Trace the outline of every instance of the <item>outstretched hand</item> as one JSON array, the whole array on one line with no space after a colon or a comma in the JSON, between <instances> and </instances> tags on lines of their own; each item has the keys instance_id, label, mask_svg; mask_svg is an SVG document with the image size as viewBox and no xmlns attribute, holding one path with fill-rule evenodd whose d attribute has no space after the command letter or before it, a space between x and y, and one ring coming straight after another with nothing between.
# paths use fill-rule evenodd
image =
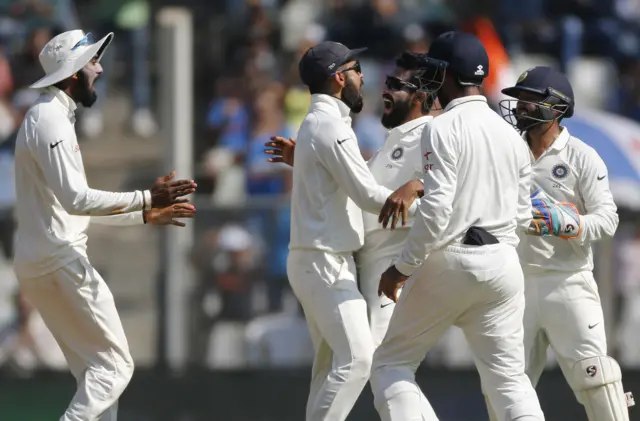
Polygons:
<instances>
[{"instance_id":1,"label":"outstretched hand","mask_svg":"<svg viewBox=\"0 0 640 421\"><path fill-rule=\"evenodd\" d=\"M185 203L177 203L163 208L153 208L148 211L144 211L145 219L147 223L157 226L172 225L180 227L186 227L185 223L178 220L187 218L191 219L195 217L196 211L195 207L193 205Z\"/></svg>"},{"instance_id":2,"label":"outstretched hand","mask_svg":"<svg viewBox=\"0 0 640 421\"><path fill-rule=\"evenodd\" d=\"M293 167L294 163L294 153L296 142L296 140L292 138L287 139L280 136L272 136L270 141L265 143L265 146L273 149L265 149L264 153L273 156L272 158L268 158L268 161L274 163L284 163Z\"/></svg>"},{"instance_id":3,"label":"outstretched hand","mask_svg":"<svg viewBox=\"0 0 640 421\"><path fill-rule=\"evenodd\" d=\"M172 171L170 174L157 178L150 190L151 192L151 206L154 208L164 208L173 204L180 203L187 203L189 200L183 197L195 192L197 185L193 180L172 180L176 175L176 171Z\"/></svg>"}]
</instances>

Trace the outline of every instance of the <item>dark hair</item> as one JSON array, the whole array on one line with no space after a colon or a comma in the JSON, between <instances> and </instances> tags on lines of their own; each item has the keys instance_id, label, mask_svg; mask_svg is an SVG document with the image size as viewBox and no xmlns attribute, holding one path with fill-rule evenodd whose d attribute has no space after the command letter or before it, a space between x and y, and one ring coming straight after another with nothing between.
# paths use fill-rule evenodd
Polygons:
<instances>
[{"instance_id":1,"label":"dark hair","mask_svg":"<svg viewBox=\"0 0 640 421\"><path fill-rule=\"evenodd\" d=\"M331 81L327 78L318 82L308 85L309 90L310 94L325 94L329 93L330 89L330 85L329 81Z\"/></svg>"},{"instance_id":2,"label":"dark hair","mask_svg":"<svg viewBox=\"0 0 640 421\"><path fill-rule=\"evenodd\" d=\"M422 67L423 63L424 54L417 53L409 51L405 51L399 55L396 60L396 66L408 70L417 70Z\"/></svg>"},{"instance_id":3,"label":"dark hair","mask_svg":"<svg viewBox=\"0 0 640 421\"><path fill-rule=\"evenodd\" d=\"M425 54L417 53L410 51L405 51L399 55L396 60L396 66L411 72L411 76L410 80L418 86L421 86L423 81L421 79L423 73L425 61ZM429 95L427 92L425 98L422 104L422 113L427 115L435 100L435 95Z\"/></svg>"},{"instance_id":4,"label":"dark hair","mask_svg":"<svg viewBox=\"0 0 640 421\"><path fill-rule=\"evenodd\" d=\"M410 71L410 76L407 81L412 83L421 88L425 82L423 79L426 61L425 60L426 55L409 51L405 51L399 55L396 60L396 66L403 69Z\"/></svg>"}]
</instances>

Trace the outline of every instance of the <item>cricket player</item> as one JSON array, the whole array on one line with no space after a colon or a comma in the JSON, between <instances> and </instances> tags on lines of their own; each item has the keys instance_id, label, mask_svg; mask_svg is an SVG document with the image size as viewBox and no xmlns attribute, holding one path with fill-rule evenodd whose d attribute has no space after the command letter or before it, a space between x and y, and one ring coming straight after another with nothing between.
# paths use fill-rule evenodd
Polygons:
<instances>
[{"instance_id":1,"label":"cricket player","mask_svg":"<svg viewBox=\"0 0 640 421\"><path fill-rule=\"evenodd\" d=\"M423 55L405 51L396 59L396 67L392 75L387 76L382 96L384 110L381 120L382 125L389 130L385 143L371 158L367 164L377 182L390 190L394 190L411 181L416 181L418 190L422 188L422 157L420 153L420 137L424 128L433 118L434 96L427 95L421 90L423 69ZM378 215L362 211L364 226L364 245L355 255L359 287L367 305L370 327L375 348L379 345L385 334L395 303L385 297L377 296L380 276L401 250L413 220L409 218L405 226L398 227L394 230L386 230L378 220ZM264 152L272 156L269 162L283 162L293 167L296 140L276 136L264 146L271 147ZM424 419L435 419L435 415L428 401L424 398L422 411Z\"/></svg>"},{"instance_id":2,"label":"cricket player","mask_svg":"<svg viewBox=\"0 0 640 421\"><path fill-rule=\"evenodd\" d=\"M431 109L434 104L435 95L429 95L422 91L423 55L405 51L397 60L394 75L387 76L383 93L384 109L381 122L384 127L390 130L384 143L367 163L377 182L392 190L396 190L408 182L417 181L418 190L422 188L422 158L420 141L423 130L433 118ZM368 305L371 332L375 347L379 346L385 336L395 303L387 298L378 294L380 276L386 270L401 251L414 218L409 219L407 224L390 230L383 227L377 216L368 212L362 212L365 232L364 246L356 253L356 259L360 289Z\"/></svg>"},{"instance_id":3,"label":"cricket player","mask_svg":"<svg viewBox=\"0 0 640 421\"><path fill-rule=\"evenodd\" d=\"M193 217L195 209L182 197L195 192L196 184L189 180L172 181L175 173L159 178L150 190L121 193L96 190L88 187L82 159L74 128L76 108L78 104L89 107L96 101L94 84L103 72L99 60L113 38L112 32L95 43L90 33L73 30L57 35L45 45L39 57L45 76L30 87L42 90L42 94L26 115L17 135L15 161L17 228L14 267L20 286L28 301L36 308L63 351L71 371L77 382L77 390L60 421L115 421L117 416L117 401L131 379L134 365L122 325L110 290L86 257L87 228L90 222L112 225L130 225L148 223L159 225L185 225L176 219Z\"/></svg>"},{"instance_id":4,"label":"cricket player","mask_svg":"<svg viewBox=\"0 0 640 421\"><path fill-rule=\"evenodd\" d=\"M358 289L353 253L362 247L364 235L362 210L377 214L381 212L393 191L378 184L364 161L351 126L350 112L359 112L362 108L362 75L356 57L364 49L352 50L341 44L327 41L310 48L302 57L299 64L300 77L312 93L309 111L299 130L294 156L290 250L287 262L287 274L293 291L304 309L315 351L312 378L306 413L306 421L344 421L369 378L374 345L368 322L366 302ZM404 214L415 214L417 193L412 191L405 198L402 194L398 203Z\"/></svg>"},{"instance_id":5,"label":"cricket player","mask_svg":"<svg viewBox=\"0 0 640 421\"><path fill-rule=\"evenodd\" d=\"M430 66L431 81L425 88L436 93L445 111L425 127L422 136L424 194L419 204L419 211L398 259L381 277L379 293L397 302L386 335L374 354L371 377L375 405L383 421L423 421L420 410L423 397L415 380L415 371L428 351L451 325L459 326L466 336L485 391L500 421L540 421L544 419L536 393L525 373L523 341L524 281L516 249L518 242L517 230L528 226L531 219L530 186L531 164L517 132L489 107L479 88L490 70L488 56L482 43L473 35L448 31L434 40L427 55ZM398 301L398 289L406 283Z\"/></svg>"},{"instance_id":6,"label":"cricket player","mask_svg":"<svg viewBox=\"0 0 640 421\"><path fill-rule=\"evenodd\" d=\"M381 123L389 131L383 146L366 162L377 183L391 190L395 190L413 179L421 189L422 169L422 154L420 154L420 138L424 128L433 118L434 97L427 95L420 89L422 72L422 54L405 51L397 58L394 73L386 77L382 98L384 107ZM409 229L413 222L413 218L408 218L406 225L387 231L378 220L378 215L363 211L364 233L364 245L355 255L360 290L367 303L371 330L375 347L379 345L386 331L395 303L378 295L380 275L385 271L400 252ZM265 146L271 147L264 152L272 156L269 162L284 162L293 167L293 161L296 139L288 139L275 135Z\"/></svg>"},{"instance_id":7,"label":"cricket player","mask_svg":"<svg viewBox=\"0 0 640 421\"><path fill-rule=\"evenodd\" d=\"M548 346L552 347L565 377L580 403L584 405L589 421L629 421L626 398L621 381L621 371L617 362L607 355L607 343L602 308L593 271L592 243L614 235L618 225L617 209L610 192L607 167L595 150L570 134L566 127L561 126L561 121L574 114L574 94L570 83L565 75L549 67L541 66L526 70L519 78L515 86L504 89L502 93L516 99L500 101L507 120L523 133L524 143L528 145L531 165L534 218L528 235L521 235L518 251L525 278L524 338L527 374L535 387L544 369Z\"/></svg>"}]
</instances>

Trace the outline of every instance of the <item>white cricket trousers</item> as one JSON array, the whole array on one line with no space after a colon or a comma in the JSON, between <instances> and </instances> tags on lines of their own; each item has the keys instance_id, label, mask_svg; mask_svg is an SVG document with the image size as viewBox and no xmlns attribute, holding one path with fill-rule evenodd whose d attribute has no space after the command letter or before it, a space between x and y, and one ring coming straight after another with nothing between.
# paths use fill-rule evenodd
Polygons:
<instances>
[{"instance_id":1,"label":"white cricket trousers","mask_svg":"<svg viewBox=\"0 0 640 421\"><path fill-rule=\"evenodd\" d=\"M134 366L125 335L114 301L113 295L99 273L94 269L86 258L80 258L49 274L34 278L19 279L21 288L26 297L39 312L64 353L71 372L77 381L77 391L60 421L117 421L117 402L132 377Z\"/></svg>"},{"instance_id":2,"label":"white cricket trousers","mask_svg":"<svg viewBox=\"0 0 640 421\"><path fill-rule=\"evenodd\" d=\"M410 229L401 229L376 231L365 236L365 244L356 254L356 259L359 288L363 295L367 304L370 326L374 347L379 347L387 331L396 304L385 296L378 296L378 290L381 276L393 263L401 252ZM421 392L421 412L423 421L437 421L438 419L429 401Z\"/></svg>"},{"instance_id":3,"label":"white cricket trousers","mask_svg":"<svg viewBox=\"0 0 640 421\"><path fill-rule=\"evenodd\" d=\"M523 275L515 248L502 244L482 246L452 246L433 252L408 281L394 310L386 336L374 355L371 379L375 405L383 421L423 421L420 411L422 395L415 381L415 372L430 348L434 346L448 328L453 325L461 328L468 342L485 391L500 421L543 421L544 417L537 396L525 371L525 359L523 343L524 284Z\"/></svg>"},{"instance_id":4,"label":"white cricket trousers","mask_svg":"<svg viewBox=\"0 0 640 421\"><path fill-rule=\"evenodd\" d=\"M333 254L311 250L291 250L287 260L287 273L292 289L302 306L309 328L315 352L310 389L306 412L306 421L344 421L348 415L368 380L374 347L368 323L366 303L357 286L355 262L351 254Z\"/></svg>"},{"instance_id":5,"label":"white cricket trousers","mask_svg":"<svg viewBox=\"0 0 640 421\"><path fill-rule=\"evenodd\" d=\"M375 347L379 346L385 335L394 309L395 303L383 295L378 297L379 283L382 275L392 264L401 252L409 230L404 228L395 230L375 231L366 235L364 245L356 254L356 259L359 288L367 302L371 332Z\"/></svg>"},{"instance_id":6,"label":"white cricket trousers","mask_svg":"<svg viewBox=\"0 0 640 421\"><path fill-rule=\"evenodd\" d=\"M525 291L526 303L524 317L524 336L526 372L535 388L545 368L547 360L547 350L550 345L564 376L580 403L598 407L617 409L613 412L607 409L603 412L599 412L596 419L590 417L590 421L628 419L628 414L620 386L619 394L608 392L605 399L598 400L591 402L590 396L583 393L583 376L575 376L575 367L583 359L607 356L607 344L603 312L596 282L591 271L571 272L532 270L525 272ZM495 421L495 415L490 413L490 419ZM618 418L616 413L625 415Z\"/></svg>"},{"instance_id":7,"label":"white cricket trousers","mask_svg":"<svg viewBox=\"0 0 640 421\"><path fill-rule=\"evenodd\" d=\"M576 390L571 380L570 370L575 363L584 358L607 355L607 344L603 312L596 282L591 272L566 273L553 271L525 274L525 287L526 307L524 315L526 370L534 386L538 383L540 377L545 368L547 360L547 349L550 344L554 351L559 365L572 388Z\"/></svg>"}]
</instances>

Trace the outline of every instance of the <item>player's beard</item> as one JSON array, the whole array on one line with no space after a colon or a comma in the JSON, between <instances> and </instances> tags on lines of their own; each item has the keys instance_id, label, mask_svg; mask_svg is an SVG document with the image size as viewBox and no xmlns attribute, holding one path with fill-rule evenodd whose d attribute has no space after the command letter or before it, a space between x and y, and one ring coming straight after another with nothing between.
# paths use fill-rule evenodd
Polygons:
<instances>
[{"instance_id":1,"label":"player's beard","mask_svg":"<svg viewBox=\"0 0 640 421\"><path fill-rule=\"evenodd\" d=\"M519 113L514 109L514 113L516 121L516 127L520 132L524 132L533 129L538 126L549 122L543 118L542 113L538 105L535 109L527 110L526 114Z\"/></svg>"},{"instance_id":2,"label":"player's beard","mask_svg":"<svg viewBox=\"0 0 640 421\"><path fill-rule=\"evenodd\" d=\"M388 114L383 114L381 120L381 124L387 129L391 129L396 127L402 124L407 118L411 110L411 98L405 101L397 101L393 100L392 110Z\"/></svg>"},{"instance_id":3,"label":"player's beard","mask_svg":"<svg viewBox=\"0 0 640 421\"><path fill-rule=\"evenodd\" d=\"M80 103L83 106L88 108L92 106L97 100L97 94L85 72L85 70L81 70L78 74L78 78L74 94L74 98L76 98L76 102Z\"/></svg>"},{"instance_id":4,"label":"player's beard","mask_svg":"<svg viewBox=\"0 0 640 421\"><path fill-rule=\"evenodd\" d=\"M342 92L342 100L350 109L354 113L359 113L363 109L363 105L362 86L358 87L355 86L355 82L350 77L346 81L346 85Z\"/></svg>"}]
</instances>

